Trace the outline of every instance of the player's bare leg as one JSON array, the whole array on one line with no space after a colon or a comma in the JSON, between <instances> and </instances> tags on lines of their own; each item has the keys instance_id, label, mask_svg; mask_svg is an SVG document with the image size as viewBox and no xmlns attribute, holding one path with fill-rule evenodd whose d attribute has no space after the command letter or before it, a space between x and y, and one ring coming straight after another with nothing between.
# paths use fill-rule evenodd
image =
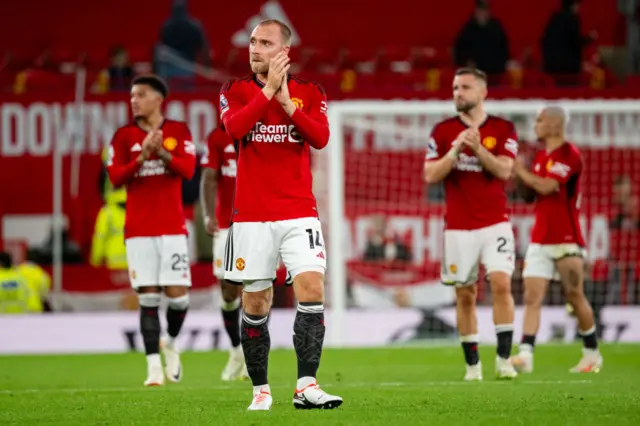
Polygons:
<instances>
[{"instance_id":1,"label":"player's bare leg","mask_svg":"<svg viewBox=\"0 0 640 426\"><path fill-rule=\"evenodd\" d=\"M294 346L296 353L298 365L298 378L293 400L294 407L298 409L331 409L339 407L343 401L341 397L331 395L325 392L318 386L316 377L320 362L325 334L324 315L324 274L317 272L310 271L297 274L293 280L295 294L298 301L297 313L294 324Z\"/></svg>"},{"instance_id":2,"label":"player's bare leg","mask_svg":"<svg viewBox=\"0 0 640 426\"><path fill-rule=\"evenodd\" d=\"M160 356L160 340L161 328L158 314L161 298L160 288L154 286L150 287L142 287L138 289L138 295L140 307L140 329L143 339L147 361L147 378L144 383L145 386L160 386L164 384L165 378Z\"/></svg>"},{"instance_id":3,"label":"player's bare leg","mask_svg":"<svg viewBox=\"0 0 640 426\"><path fill-rule=\"evenodd\" d=\"M161 340L161 346L164 358L166 375L171 382L179 382L182 378L183 370L180 359L180 353L175 342L185 320L189 305L189 300L188 287L184 286L168 286L163 289L168 299L168 306L166 315L167 323L167 335Z\"/></svg>"},{"instance_id":4,"label":"player's bare leg","mask_svg":"<svg viewBox=\"0 0 640 426\"><path fill-rule=\"evenodd\" d=\"M517 371L521 372L530 373L533 371L533 355L535 344L535 339L538 331L542 306L549 284L549 280L539 277L524 277L524 307L523 334L521 343L519 349L519 354L512 357L511 361Z\"/></svg>"},{"instance_id":5,"label":"player's bare leg","mask_svg":"<svg viewBox=\"0 0 640 426\"><path fill-rule=\"evenodd\" d=\"M241 324L241 341L248 373L253 385L253 400L248 410L270 410L273 401L268 383L268 360L270 348L270 336L268 326L268 317L272 303L273 296L272 281L268 280L244 281L243 304L243 312Z\"/></svg>"},{"instance_id":6,"label":"player's bare leg","mask_svg":"<svg viewBox=\"0 0 640 426\"><path fill-rule=\"evenodd\" d=\"M572 307L578 322L578 330L584 341L583 356L577 365L570 370L572 372L598 372L601 368L603 363L603 359L599 351L598 346L593 312L589 303L584 294L583 286L584 278L584 263L582 258L577 256L563 258L555 262L557 270L560 275L564 292L568 302Z\"/></svg>"},{"instance_id":7,"label":"player's bare leg","mask_svg":"<svg viewBox=\"0 0 640 426\"><path fill-rule=\"evenodd\" d=\"M478 345L479 338L478 331L476 311L477 289L477 285L472 285L456 288L456 306L457 326L460 337L466 364L466 374L463 380L472 381L478 381L482 380L482 366L479 358Z\"/></svg>"},{"instance_id":8,"label":"player's bare leg","mask_svg":"<svg viewBox=\"0 0 640 426\"><path fill-rule=\"evenodd\" d=\"M240 309L242 293L242 286L221 279L220 283L222 299L222 313L225 329L230 339L232 347L230 351L228 361L221 375L222 381L237 380L248 378L240 337Z\"/></svg>"},{"instance_id":9,"label":"player's bare leg","mask_svg":"<svg viewBox=\"0 0 640 426\"><path fill-rule=\"evenodd\" d=\"M501 271L494 271L489 274L493 303L493 318L495 326L497 341L496 374L499 379L511 379L516 377L517 373L509 360L511 352L513 337L514 303L513 297L511 293L511 275Z\"/></svg>"}]
</instances>

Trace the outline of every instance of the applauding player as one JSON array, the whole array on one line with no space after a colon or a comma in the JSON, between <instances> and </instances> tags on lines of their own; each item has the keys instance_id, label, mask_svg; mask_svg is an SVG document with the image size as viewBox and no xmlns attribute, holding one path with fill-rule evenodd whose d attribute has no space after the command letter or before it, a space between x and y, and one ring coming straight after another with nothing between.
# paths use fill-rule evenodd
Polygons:
<instances>
[{"instance_id":1,"label":"applauding player","mask_svg":"<svg viewBox=\"0 0 640 426\"><path fill-rule=\"evenodd\" d=\"M140 313L140 326L148 362L148 376L144 384L148 386L156 386L164 384L165 377L159 353L161 328L158 313L162 290L168 298L167 323L168 331L162 345L167 377L171 382L181 381L182 371L179 354L174 343L184 321L189 303L188 289L191 285L191 280L185 222L182 204L182 179L191 179L195 169L195 149L186 123L164 119L161 110L162 101L166 98L168 89L164 82L155 76L142 76L133 80L131 92L131 105L135 121L117 130L109 148L107 171L115 188L126 184L127 192L125 234L128 265L132 287L139 293Z\"/></svg>"},{"instance_id":2,"label":"applauding player","mask_svg":"<svg viewBox=\"0 0 640 426\"><path fill-rule=\"evenodd\" d=\"M514 169L518 180L536 192L535 222L525 260L525 267L523 272L525 292L524 297L525 305L522 341L519 354L511 359L516 369L526 372L533 372L533 354L535 339L539 326L541 308L550 280L558 274L567 300L572 307L578 321L579 331L584 343L583 357L571 372L584 372L597 371L602 367L603 359L598 349L593 311L583 292L585 245L579 221L579 212L581 197L580 179L583 169L582 157L577 147L565 140L564 131L566 123L565 111L558 107L547 107L538 114L535 126L536 137L545 142L545 149L538 152L535 157L532 172L528 171L520 159L516 161Z\"/></svg>"},{"instance_id":3,"label":"applauding player","mask_svg":"<svg viewBox=\"0 0 640 426\"><path fill-rule=\"evenodd\" d=\"M442 261L442 283L456 286L458 330L460 334L467 368L465 380L482 380L482 370L478 352L478 336L476 310L478 267L481 262L489 277L493 302L494 319L497 338L496 374L498 378L507 379L516 377L517 373L509 361L513 335L514 303L511 293L511 278L514 268L514 237L508 214L505 181L510 177L518 146L514 127L511 122L486 114L483 104L487 94L486 76L482 71L464 68L457 71L453 83L453 93L458 116L439 123L434 129L429 143L424 170L425 179L428 185L444 181L447 208L444 253Z\"/></svg>"},{"instance_id":4,"label":"applauding player","mask_svg":"<svg viewBox=\"0 0 640 426\"><path fill-rule=\"evenodd\" d=\"M237 169L236 152L233 141L220 126L213 130L208 137L208 147L206 155L202 157L201 163L203 167L203 171L201 183L201 198L203 202L205 226L209 235L213 236L214 274L219 280L222 294L222 315L225 327L232 345L228 362L221 375L222 381L236 380L248 377L240 340L240 298L243 288L224 280L224 267L223 262L226 240L229 232L235 187Z\"/></svg>"},{"instance_id":5,"label":"applauding player","mask_svg":"<svg viewBox=\"0 0 640 426\"><path fill-rule=\"evenodd\" d=\"M298 379L293 401L295 408L336 408L342 403L342 398L325 393L315 382L325 334L324 317L324 278L326 258L321 226L312 189L312 177L310 167L310 148L321 149L327 145L329 137L326 96L320 86L288 76L291 30L277 19L260 22L253 32L250 41L250 63L254 74L248 78L230 81L224 86L220 96L221 115L226 131L239 144L238 169L231 229L227 243L225 257L225 279L244 283L241 339L248 371L254 387L250 410L270 410L272 400L267 374L270 339L267 322L272 300L272 285L280 257L293 279L294 290L299 303L294 324L294 344L298 361Z\"/></svg>"}]
</instances>

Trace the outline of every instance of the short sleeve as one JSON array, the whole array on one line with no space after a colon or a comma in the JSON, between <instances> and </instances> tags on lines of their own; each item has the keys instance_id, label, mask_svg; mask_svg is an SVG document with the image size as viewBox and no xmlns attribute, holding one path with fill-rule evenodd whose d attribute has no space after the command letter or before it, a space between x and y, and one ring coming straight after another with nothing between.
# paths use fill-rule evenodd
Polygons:
<instances>
[{"instance_id":1,"label":"short sleeve","mask_svg":"<svg viewBox=\"0 0 640 426\"><path fill-rule=\"evenodd\" d=\"M495 155L501 156L505 156L513 159L517 158L519 145L518 142L518 138L514 124L508 121L508 126L504 134L503 138L499 141L498 148Z\"/></svg>"},{"instance_id":2,"label":"short sleeve","mask_svg":"<svg viewBox=\"0 0 640 426\"><path fill-rule=\"evenodd\" d=\"M583 164L581 154L577 151L572 149L568 151L567 155L562 157L562 160L549 160L546 166L547 172L546 176L555 180L561 184L565 184L575 175L581 172Z\"/></svg>"},{"instance_id":3,"label":"short sleeve","mask_svg":"<svg viewBox=\"0 0 640 426\"><path fill-rule=\"evenodd\" d=\"M222 88L219 99L219 104L220 116L223 122L224 122L238 110L243 107L241 85L235 80L229 80Z\"/></svg>"},{"instance_id":4,"label":"short sleeve","mask_svg":"<svg viewBox=\"0 0 640 426\"><path fill-rule=\"evenodd\" d=\"M442 139L441 130L441 126L436 126L432 131L428 141L426 154L425 161L434 160L439 159L442 155L441 148L442 144L441 139Z\"/></svg>"}]
</instances>

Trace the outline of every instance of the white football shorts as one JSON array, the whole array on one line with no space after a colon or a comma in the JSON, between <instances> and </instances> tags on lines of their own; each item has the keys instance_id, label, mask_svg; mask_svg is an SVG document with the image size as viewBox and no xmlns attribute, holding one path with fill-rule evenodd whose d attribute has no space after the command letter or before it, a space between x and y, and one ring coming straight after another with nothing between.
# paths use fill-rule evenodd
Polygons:
<instances>
[{"instance_id":1,"label":"white football shorts","mask_svg":"<svg viewBox=\"0 0 640 426\"><path fill-rule=\"evenodd\" d=\"M441 279L444 284L460 286L472 285L477 283L479 276L479 264L483 265L487 274L494 272L504 272L511 276L515 268L515 241L512 227L509 221L474 230L444 230L444 250L442 262Z\"/></svg>"},{"instance_id":2,"label":"white football shorts","mask_svg":"<svg viewBox=\"0 0 640 426\"><path fill-rule=\"evenodd\" d=\"M555 262L565 257L573 257L575 256L585 258L587 254L586 249L574 243L566 244L540 245L542 244L533 243L529 245L526 253L523 271L523 278L531 277L542 278L549 280L554 279L558 280L559 276L556 271Z\"/></svg>"},{"instance_id":3,"label":"white football shorts","mask_svg":"<svg viewBox=\"0 0 640 426\"><path fill-rule=\"evenodd\" d=\"M147 286L191 286L191 276L187 237L183 235L165 235L156 237L136 237L127 239L125 243L131 284L134 289Z\"/></svg>"},{"instance_id":4,"label":"white football shorts","mask_svg":"<svg viewBox=\"0 0 640 426\"><path fill-rule=\"evenodd\" d=\"M224 279L225 268L224 267L224 262L225 248L229 231L229 227L225 229L220 229L213 239L213 272L215 277L219 279Z\"/></svg>"},{"instance_id":5,"label":"white football shorts","mask_svg":"<svg viewBox=\"0 0 640 426\"><path fill-rule=\"evenodd\" d=\"M303 218L270 222L243 222L233 223L228 234L225 257L225 279L238 282L265 280L273 280L276 276L276 272L280 258L293 279L300 273L313 271L325 274L326 266L326 253L320 220L314 217Z\"/></svg>"}]
</instances>

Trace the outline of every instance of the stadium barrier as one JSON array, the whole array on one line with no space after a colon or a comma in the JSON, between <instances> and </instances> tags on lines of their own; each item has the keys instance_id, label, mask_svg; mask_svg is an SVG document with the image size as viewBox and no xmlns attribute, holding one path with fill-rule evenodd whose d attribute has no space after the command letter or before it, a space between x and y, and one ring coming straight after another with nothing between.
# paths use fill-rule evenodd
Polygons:
<instances>
[{"instance_id":1,"label":"stadium barrier","mask_svg":"<svg viewBox=\"0 0 640 426\"><path fill-rule=\"evenodd\" d=\"M138 314L133 312L93 314L64 314L33 316L0 316L0 354L27 354L120 353L142 350L143 346L138 329ZM455 344L455 308L430 310L409 309L346 310L343 324L334 324L330 310L326 320L327 330L337 327L345 328L345 341L336 342L329 332L325 347L377 347L426 343ZM189 312L178 343L183 350L203 351L229 349L229 343L221 316L216 312L198 312ZM607 306L600 313L601 339L606 342L640 342L640 307L621 307ZM576 322L563 307L545 307L542 312L540 330L537 341L541 343L560 342L572 342L576 337ZM271 315L270 325L272 348L292 348L292 328L296 311L292 309L275 309ZM496 343L491 308L482 307L477 311L481 343L491 344ZM517 308L514 324L522 324L522 308ZM520 338L518 329L514 338Z\"/></svg>"}]
</instances>

